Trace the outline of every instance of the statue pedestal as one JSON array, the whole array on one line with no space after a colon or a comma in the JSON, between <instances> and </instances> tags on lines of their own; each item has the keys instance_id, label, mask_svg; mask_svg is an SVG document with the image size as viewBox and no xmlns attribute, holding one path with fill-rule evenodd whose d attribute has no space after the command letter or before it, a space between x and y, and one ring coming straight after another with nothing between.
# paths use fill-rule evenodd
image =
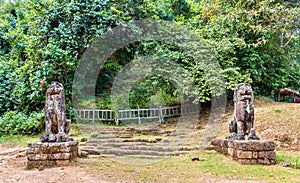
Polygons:
<instances>
[{"instance_id":1,"label":"statue pedestal","mask_svg":"<svg viewBox=\"0 0 300 183\"><path fill-rule=\"evenodd\" d=\"M77 157L78 153L78 142L76 141L71 141L69 142L62 142L56 143L58 142L50 143L47 142L43 143L40 142L36 143L30 143L28 144L27 155L28 160L27 165L27 169L30 169L42 167L47 167L64 166L69 165L72 160Z\"/></svg>"},{"instance_id":2,"label":"statue pedestal","mask_svg":"<svg viewBox=\"0 0 300 183\"><path fill-rule=\"evenodd\" d=\"M242 164L256 164L271 165L276 163L275 160L276 156L275 147L275 143L272 141L242 140L232 140L214 139L211 144L215 148L212 148L222 154L230 156L235 160L239 161Z\"/></svg>"}]
</instances>

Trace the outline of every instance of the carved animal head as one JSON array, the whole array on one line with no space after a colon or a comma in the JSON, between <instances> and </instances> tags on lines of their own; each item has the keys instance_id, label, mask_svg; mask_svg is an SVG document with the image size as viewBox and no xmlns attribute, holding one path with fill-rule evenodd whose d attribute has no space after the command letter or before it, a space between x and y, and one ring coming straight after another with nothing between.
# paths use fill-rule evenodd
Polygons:
<instances>
[{"instance_id":1,"label":"carved animal head","mask_svg":"<svg viewBox=\"0 0 300 183\"><path fill-rule=\"evenodd\" d=\"M52 82L50 87L48 88L46 94L47 92L47 95L59 94L60 92L64 90L64 88L62 84L58 82Z\"/></svg>"},{"instance_id":2,"label":"carved animal head","mask_svg":"<svg viewBox=\"0 0 300 183\"><path fill-rule=\"evenodd\" d=\"M234 101L239 101L248 100L253 101L254 97L252 88L250 84L246 83L242 83L238 84L234 92L234 97L233 95Z\"/></svg>"}]
</instances>

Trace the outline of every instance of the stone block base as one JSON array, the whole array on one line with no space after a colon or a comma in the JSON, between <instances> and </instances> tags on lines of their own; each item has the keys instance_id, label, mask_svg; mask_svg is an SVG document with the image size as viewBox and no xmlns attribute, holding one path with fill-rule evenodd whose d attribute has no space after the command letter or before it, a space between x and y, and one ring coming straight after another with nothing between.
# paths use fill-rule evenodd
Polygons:
<instances>
[{"instance_id":1,"label":"stone block base","mask_svg":"<svg viewBox=\"0 0 300 183\"><path fill-rule=\"evenodd\" d=\"M45 167L64 166L69 165L69 164L73 159L77 157L78 153L78 142L76 141L71 141L69 142L64 142L56 143L58 142L51 143L45 142L47 143L40 143L42 142L34 143L30 143L28 144L27 153L27 158L28 160L27 165L27 169L29 169L38 168L42 166Z\"/></svg>"},{"instance_id":2,"label":"stone block base","mask_svg":"<svg viewBox=\"0 0 300 183\"><path fill-rule=\"evenodd\" d=\"M273 141L269 141L243 140L232 140L214 139L211 144L214 148L212 149L214 149L222 154L230 156L235 160L239 161L242 164L259 164L268 165L275 164L276 155L275 148L275 144Z\"/></svg>"}]
</instances>

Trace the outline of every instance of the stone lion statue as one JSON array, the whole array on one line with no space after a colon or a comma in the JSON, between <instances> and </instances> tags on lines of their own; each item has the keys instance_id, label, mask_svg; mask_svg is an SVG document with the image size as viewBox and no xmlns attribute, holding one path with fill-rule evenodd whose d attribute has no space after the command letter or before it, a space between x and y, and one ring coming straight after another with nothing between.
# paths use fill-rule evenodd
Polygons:
<instances>
[{"instance_id":1,"label":"stone lion statue","mask_svg":"<svg viewBox=\"0 0 300 183\"><path fill-rule=\"evenodd\" d=\"M238 84L234 92L233 98L234 104L234 118L228 122L230 135L229 138L232 139L244 140L246 134L248 137L248 139L254 139L258 140L259 138L256 136L254 128L254 107L253 103L254 99L253 91L251 85L247 83L241 83L239 84Z\"/></svg>"},{"instance_id":2,"label":"stone lion statue","mask_svg":"<svg viewBox=\"0 0 300 183\"><path fill-rule=\"evenodd\" d=\"M68 140L68 134L70 130L70 120L66 120L66 112L65 99L64 88L62 84L58 82L53 82L46 92L46 97L45 112L45 133L40 139L41 142L63 142ZM52 134L49 133L52 132Z\"/></svg>"}]
</instances>

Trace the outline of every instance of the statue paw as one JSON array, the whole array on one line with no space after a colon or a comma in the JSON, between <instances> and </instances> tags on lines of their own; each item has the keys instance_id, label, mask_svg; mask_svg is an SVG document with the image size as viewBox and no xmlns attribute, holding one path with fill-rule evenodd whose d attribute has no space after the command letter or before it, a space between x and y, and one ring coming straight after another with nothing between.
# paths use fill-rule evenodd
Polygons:
<instances>
[{"instance_id":1,"label":"statue paw","mask_svg":"<svg viewBox=\"0 0 300 183\"><path fill-rule=\"evenodd\" d=\"M248 138L248 140L260 140L260 138L258 136L254 135L249 135Z\"/></svg>"},{"instance_id":2,"label":"statue paw","mask_svg":"<svg viewBox=\"0 0 300 183\"><path fill-rule=\"evenodd\" d=\"M230 136L227 136L226 139L234 140L238 140L238 137L236 133L231 133Z\"/></svg>"},{"instance_id":3,"label":"statue paw","mask_svg":"<svg viewBox=\"0 0 300 183\"><path fill-rule=\"evenodd\" d=\"M59 132L56 136L56 141L59 142L67 142L68 140L68 135L63 132Z\"/></svg>"},{"instance_id":4,"label":"statue paw","mask_svg":"<svg viewBox=\"0 0 300 183\"><path fill-rule=\"evenodd\" d=\"M56 142L56 138L57 139L55 135L53 134L52 133L49 137L48 142Z\"/></svg>"},{"instance_id":5,"label":"statue paw","mask_svg":"<svg viewBox=\"0 0 300 183\"><path fill-rule=\"evenodd\" d=\"M257 136L255 131L254 128L251 128L250 132L248 136L248 140L259 140L261 139Z\"/></svg>"},{"instance_id":6,"label":"statue paw","mask_svg":"<svg viewBox=\"0 0 300 183\"><path fill-rule=\"evenodd\" d=\"M56 142L56 138L57 139L55 135L54 134L48 135L50 134L44 134L44 135L40 137L40 142L44 143L45 142Z\"/></svg>"},{"instance_id":7,"label":"statue paw","mask_svg":"<svg viewBox=\"0 0 300 183\"><path fill-rule=\"evenodd\" d=\"M241 134L237 135L237 140L245 140L245 136L246 135Z\"/></svg>"},{"instance_id":8,"label":"statue paw","mask_svg":"<svg viewBox=\"0 0 300 183\"><path fill-rule=\"evenodd\" d=\"M49 136L48 134L45 134L40 137L40 142L45 143L43 142L48 142Z\"/></svg>"}]
</instances>

